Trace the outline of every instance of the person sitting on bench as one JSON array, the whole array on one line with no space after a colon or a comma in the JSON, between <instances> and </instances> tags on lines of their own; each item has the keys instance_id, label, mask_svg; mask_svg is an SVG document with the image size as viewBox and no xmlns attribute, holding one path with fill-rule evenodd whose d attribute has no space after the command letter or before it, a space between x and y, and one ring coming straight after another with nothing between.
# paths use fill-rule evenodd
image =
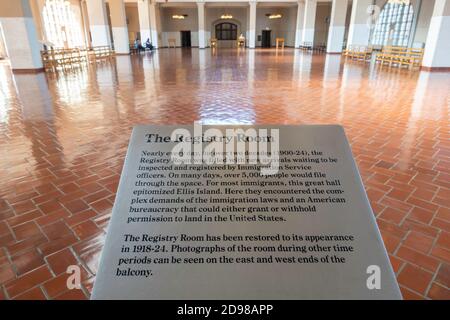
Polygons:
<instances>
[{"instance_id":1,"label":"person sitting on bench","mask_svg":"<svg viewBox=\"0 0 450 320\"><path fill-rule=\"evenodd\" d=\"M150 49L148 50L152 51L154 47L153 48L152 42L151 44L149 37L146 42L146 49Z\"/></svg>"},{"instance_id":2,"label":"person sitting on bench","mask_svg":"<svg viewBox=\"0 0 450 320\"><path fill-rule=\"evenodd\" d=\"M141 51L145 51L145 48L141 45L141 41L137 38L136 37L134 44L136 50L140 53Z\"/></svg>"}]
</instances>

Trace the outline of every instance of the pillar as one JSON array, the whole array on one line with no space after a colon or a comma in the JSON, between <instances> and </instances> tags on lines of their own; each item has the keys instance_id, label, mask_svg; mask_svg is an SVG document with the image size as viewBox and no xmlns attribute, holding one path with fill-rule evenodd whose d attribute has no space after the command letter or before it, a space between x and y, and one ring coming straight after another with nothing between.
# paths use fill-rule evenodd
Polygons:
<instances>
[{"instance_id":1,"label":"pillar","mask_svg":"<svg viewBox=\"0 0 450 320\"><path fill-rule=\"evenodd\" d=\"M157 7L156 0L152 0L149 4L149 8L150 26L151 41L154 47L157 48L159 47L158 30L158 25L159 7ZM146 40L145 38L144 41Z\"/></svg>"},{"instance_id":2,"label":"pillar","mask_svg":"<svg viewBox=\"0 0 450 320\"><path fill-rule=\"evenodd\" d=\"M111 46L111 42L109 29L109 25L107 17L105 0L86 0L87 10L89 22L91 37L91 42L93 47L98 46Z\"/></svg>"},{"instance_id":3,"label":"pillar","mask_svg":"<svg viewBox=\"0 0 450 320\"><path fill-rule=\"evenodd\" d=\"M4 43L3 34L1 24L1 19L0 22L0 59L3 59L7 57L7 52Z\"/></svg>"},{"instance_id":4,"label":"pillar","mask_svg":"<svg viewBox=\"0 0 450 320\"><path fill-rule=\"evenodd\" d=\"M126 20L126 16L124 0L109 0L110 13L115 52L118 54L129 54L129 45L130 43L128 35L128 29Z\"/></svg>"},{"instance_id":5,"label":"pillar","mask_svg":"<svg viewBox=\"0 0 450 320\"><path fill-rule=\"evenodd\" d=\"M255 48L256 42L256 4L257 6L256 0L253 0L249 2L249 48Z\"/></svg>"},{"instance_id":6,"label":"pillar","mask_svg":"<svg viewBox=\"0 0 450 320\"><path fill-rule=\"evenodd\" d=\"M304 22L305 10L305 4L304 0L300 0L302 1L298 1L297 16L296 26L295 43L295 47L298 48L301 46L302 42L302 31Z\"/></svg>"},{"instance_id":7,"label":"pillar","mask_svg":"<svg viewBox=\"0 0 450 320\"><path fill-rule=\"evenodd\" d=\"M145 42L147 39L151 38L150 27L149 5L149 1L147 0L139 0L138 2L137 0L138 6L139 23L140 27L140 37L141 41Z\"/></svg>"},{"instance_id":8,"label":"pillar","mask_svg":"<svg viewBox=\"0 0 450 320\"><path fill-rule=\"evenodd\" d=\"M436 0L426 42L423 63L424 69L435 70L450 70L450 0Z\"/></svg>"},{"instance_id":9,"label":"pillar","mask_svg":"<svg viewBox=\"0 0 450 320\"><path fill-rule=\"evenodd\" d=\"M84 31L85 45L87 47L92 47L91 38L90 39L89 28L89 19L88 15L87 8L86 0L81 0L80 5L83 33Z\"/></svg>"},{"instance_id":10,"label":"pillar","mask_svg":"<svg viewBox=\"0 0 450 320\"><path fill-rule=\"evenodd\" d=\"M348 35L347 43L347 47L354 45L359 45L364 46L369 44L370 32L370 16L368 12L369 7L372 6L372 0L353 0L352 7L351 17Z\"/></svg>"},{"instance_id":11,"label":"pillar","mask_svg":"<svg viewBox=\"0 0 450 320\"><path fill-rule=\"evenodd\" d=\"M30 5L36 28L38 39L42 40L46 40L46 36L45 31L43 20L43 12L45 4L45 0L30 0Z\"/></svg>"},{"instance_id":12,"label":"pillar","mask_svg":"<svg viewBox=\"0 0 450 320\"><path fill-rule=\"evenodd\" d=\"M323 80L322 84L324 88L335 88L340 86L339 79L340 75L341 63L341 55L327 55L325 59L324 69L323 74Z\"/></svg>"},{"instance_id":13,"label":"pillar","mask_svg":"<svg viewBox=\"0 0 450 320\"><path fill-rule=\"evenodd\" d=\"M330 20L330 24L327 45L327 53L341 53L343 45L345 30L345 23L347 12L348 0L332 0L332 8Z\"/></svg>"},{"instance_id":14,"label":"pillar","mask_svg":"<svg viewBox=\"0 0 450 320\"><path fill-rule=\"evenodd\" d=\"M317 1L315 0L305 0L305 6L303 23L302 36L302 42L309 42L313 44L314 42L315 21L316 15Z\"/></svg>"},{"instance_id":15,"label":"pillar","mask_svg":"<svg viewBox=\"0 0 450 320\"><path fill-rule=\"evenodd\" d=\"M198 37L199 47L200 49L204 49L206 45L205 38L205 3L203 2L197 2L198 14Z\"/></svg>"},{"instance_id":16,"label":"pillar","mask_svg":"<svg viewBox=\"0 0 450 320\"><path fill-rule=\"evenodd\" d=\"M0 1L0 22L2 26L5 45L9 57L12 70L17 73L24 72L35 72L43 70L42 60L40 54L40 50L42 50L42 46L39 42L36 27L33 18L29 0L17 0L13 1Z\"/></svg>"}]
</instances>

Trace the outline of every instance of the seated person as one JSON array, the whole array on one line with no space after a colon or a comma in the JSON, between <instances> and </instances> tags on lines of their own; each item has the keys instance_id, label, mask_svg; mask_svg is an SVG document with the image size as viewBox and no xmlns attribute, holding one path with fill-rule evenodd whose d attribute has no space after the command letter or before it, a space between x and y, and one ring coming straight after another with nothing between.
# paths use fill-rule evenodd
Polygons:
<instances>
[{"instance_id":1,"label":"seated person","mask_svg":"<svg viewBox=\"0 0 450 320\"><path fill-rule=\"evenodd\" d=\"M143 50L145 50L141 44L140 40L137 38L136 37L134 44L135 49L139 52Z\"/></svg>"},{"instance_id":2,"label":"seated person","mask_svg":"<svg viewBox=\"0 0 450 320\"><path fill-rule=\"evenodd\" d=\"M149 49L151 52L153 49L153 47L152 42L151 44L149 37L146 42L146 49Z\"/></svg>"}]
</instances>

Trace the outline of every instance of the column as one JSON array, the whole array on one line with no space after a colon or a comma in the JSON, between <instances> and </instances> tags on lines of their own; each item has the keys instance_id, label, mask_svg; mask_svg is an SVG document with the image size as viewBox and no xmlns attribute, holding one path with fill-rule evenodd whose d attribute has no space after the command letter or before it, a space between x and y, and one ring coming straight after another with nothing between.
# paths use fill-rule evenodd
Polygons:
<instances>
[{"instance_id":1,"label":"column","mask_svg":"<svg viewBox=\"0 0 450 320\"><path fill-rule=\"evenodd\" d=\"M151 39L150 26L149 5L149 0L140 0L136 3L138 3L138 10L140 29L140 37L141 41L145 42L147 39Z\"/></svg>"},{"instance_id":2,"label":"column","mask_svg":"<svg viewBox=\"0 0 450 320\"><path fill-rule=\"evenodd\" d=\"M199 47L200 49L204 49L206 45L205 38L205 4L202 0L202 2L197 2L198 14L198 37Z\"/></svg>"},{"instance_id":3,"label":"column","mask_svg":"<svg viewBox=\"0 0 450 320\"><path fill-rule=\"evenodd\" d=\"M297 20L296 25L295 44L295 48L299 48L301 46L302 42L302 30L304 22L305 10L305 2L302 0L303 1L298 1Z\"/></svg>"},{"instance_id":4,"label":"column","mask_svg":"<svg viewBox=\"0 0 450 320\"><path fill-rule=\"evenodd\" d=\"M256 42L256 4L257 6L256 0L249 1L249 48L255 48Z\"/></svg>"},{"instance_id":5,"label":"column","mask_svg":"<svg viewBox=\"0 0 450 320\"><path fill-rule=\"evenodd\" d=\"M33 72L42 71L42 62L40 54L42 47L38 40L38 36L33 18L29 0L17 0L13 1L0 1L0 22L2 26L5 45L10 61L12 71L17 73L24 72Z\"/></svg>"},{"instance_id":6,"label":"column","mask_svg":"<svg viewBox=\"0 0 450 320\"><path fill-rule=\"evenodd\" d=\"M435 70L450 70L450 0L436 0L432 17L427 37L423 62L424 69Z\"/></svg>"},{"instance_id":7,"label":"column","mask_svg":"<svg viewBox=\"0 0 450 320\"><path fill-rule=\"evenodd\" d=\"M87 11L87 7L86 0L81 0L80 5L82 21L83 33L84 31L85 45L87 47L92 47L91 38L90 39L89 28L89 20Z\"/></svg>"},{"instance_id":8,"label":"column","mask_svg":"<svg viewBox=\"0 0 450 320\"><path fill-rule=\"evenodd\" d=\"M315 0L306 0L305 3L304 17L302 33L302 42L309 42L313 44L314 42L315 21L316 15L317 1Z\"/></svg>"},{"instance_id":9,"label":"column","mask_svg":"<svg viewBox=\"0 0 450 320\"><path fill-rule=\"evenodd\" d=\"M330 24L327 45L327 53L341 53L344 39L345 29L345 23L347 12L348 0L332 0L332 10L330 20Z\"/></svg>"},{"instance_id":10,"label":"column","mask_svg":"<svg viewBox=\"0 0 450 320\"><path fill-rule=\"evenodd\" d=\"M106 7L105 0L86 0L89 22L90 26L91 38L92 46L111 46L111 42L109 29L109 25L106 12Z\"/></svg>"},{"instance_id":11,"label":"column","mask_svg":"<svg viewBox=\"0 0 450 320\"><path fill-rule=\"evenodd\" d=\"M43 23L43 12L45 4L45 0L30 0L30 5L32 13L33 18L35 23L37 35L38 35L38 39L42 40L46 40L46 36Z\"/></svg>"},{"instance_id":12,"label":"column","mask_svg":"<svg viewBox=\"0 0 450 320\"><path fill-rule=\"evenodd\" d=\"M157 21L159 13L159 7L157 7L156 0L152 0L149 4L149 8L150 26L151 41L154 47L157 48L159 47L158 30L158 21ZM142 40L146 42L146 39Z\"/></svg>"},{"instance_id":13,"label":"column","mask_svg":"<svg viewBox=\"0 0 450 320\"><path fill-rule=\"evenodd\" d=\"M126 20L126 16L124 0L109 0L110 13L115 52L118 54L129 54L129 47L130 41L129 41L127 24Z\"/></svg>"},{"instance_id":14,"label":"column","mask_svg":"<svg viewBox=\"0 0 450 320\"><path fill-rule=\"evenodd\" d=\"M353 0L352 7L351 17L348 35L347 43L347 47L354 45L359 45L363 46L369 44L370 30L370 13L368 13L368 9L372 6L372 0Z\"/></svg>"},{"instance_id":15,"label":"column","mask_svg":"<svg viewBox=\"0 0 450 320\"><path fill-rule=\"evenodd\" d=\"M322 84L324 88L332 88L340 86L339 80L339 76L341 67L341 55L327 55L325 59L324 69L323 74L323 80Z\"/></svg>"}]
</instances>

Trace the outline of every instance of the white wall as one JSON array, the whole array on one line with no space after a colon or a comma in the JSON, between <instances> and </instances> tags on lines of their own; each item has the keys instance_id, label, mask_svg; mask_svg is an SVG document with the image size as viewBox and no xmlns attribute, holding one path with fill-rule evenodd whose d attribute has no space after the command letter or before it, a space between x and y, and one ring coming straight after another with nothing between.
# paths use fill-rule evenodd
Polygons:
<instances>
[{"instance_id":1,"label":"white wall","mask_svg":"<svg viewBox=\"0 0 450 320\"><path fill-rule=\"evenodd\" d=\"M206 41L209 46L210 37L215 37L215 29L214 27L217 23L229 21L238 25L238 30L237 35L243 34L248 42L247 27L247 7L231 7L225 8L209 7L205 7L205 35ZM229 20L222 20L221 17L222 14L229 14L233 16L233 19ZM219 44L219 46L222 45L223 47L228 46L236 46L236 44L233 40L233 42L226 44Z\"/></svg>"},{"instance_id":2,"label":"white wall","mask_svg":"<svg viewBox=\"0 0 450 320\"><path fill-rule=\"evenodd\" d=\"M297 6L293 7L275 8L271 8L261 7L257 8L256 27L256 47L261 46L261 41L258 41L258 36L262 36L262 30L265 30L267 28L271 30L271 45L275 46L276 42L276 38L285 38L285 46L294 46L295 44L296 16L297 18ZM269 19L265 14L278 14L278 13L282 14L282 18L278 19Z\"/></svg>"},{"instance_id":3,"label":"white wall","mask_svg":"<svg viewBox=\"0 0 450 320\"><path fill-rule=\"evenodd\" d=\"M332 6L331 3L321 3L321 2L317 4L316 15L315 25L314 40L314 46L321 45L327 45L327 38L330 20Z\"/></svg>"},{"instance_id":4,"label":"white wall","mask_svg":"<svg viewBox=\"0 0 450 320\"><path fill-rule=\"evenodd\" d=\"M126 9L126 14L128 31L129 39L130 43L133 43L137 36L140 31L139 18L138 8L136 4L132 3L133 4L127 3L126 2L125 11Z\"/></svg>"},{"instance_id":5,"label":"white wall","mask_svg":"<svg viewBox=\"0 0 450 320\"><path fill-rule=\"evenodd\" d=\"M287 21L287 22L282 24L281 32L284 33L285 43L286 46L290 46L294 47L295 45L296 24L297 16L297 7L295 6L296 7L286 8L287 14L286 13Z\"/></svg>"},{"instance_id":6,"label":"white wall","mask_svg":"<svg viewBox=\"0 0 450 320\"><path fill-rule=\"evenodd\" d=\"M420 9L416 31L414 39L415 44L416 42L425 43L427 36L434 8L435 0L422 0L422 4ZM417 10L417 7L414 7L414 10Z\"/></svg>"},{"instance_id":7,"label":"white wall","mask_svg":"<svg viewBox=\"0 0 450 320\"><path fill-rule=\"evenodd\" d=\"M197 8L161 8L160 11L162 41L161 46L163 47L168 46L168 39L176 39L176 46L181 46L181 38L180 31L191 31L191 46L196 47L198 46L198 15ZM188 15L182 20L173 19L172 16L175 15L184 15L184 14Z\"/></svg>"},{"instance_id":8,"label":"white wall","mask_svg":"<svg viewBox=\"0 0 450 320\"><path fill-rule=\"evenodd\" d=\"M294 46L295 42L295 33L297 13L297 6L279 8L257 7L256 30L256 38L262 34L262 30L268 28L272 30L271 34L272 46L275 46L275 37L284 37L286 46ZM175 38L177 46L181 46L180 35L180 31L185 30L191 30L191 42L192 46L198 46L198 17L197 8L193 7L189 8L161 8L161 30L162 46L168 46L168 38ZM205 7L205 36L208 44L211 37L215 37L214 32L214 24L220 20L220 16L225 13L233 15L232 22L238 23L239 27L238 34L242 33L248 40L248 9L245 7L228 7L223 8L215 7ZM433 11L435 0L423 0L418 18L418 23L414 38L414 42L425 42L427 35ZM331 3L319 2L317 8L315 30L315 45L326 43L329 23L325 23L325 19L331 15ZM126 8L130 40L139 32L139 19L136 5L131 4L127 4ZM347 38L352 7L350 2L347 12L345 38ZM264 15L267 13L280 13L284 16L280 19L269 19ZM173 14L185 14L189 15L183 20L176 20L171 18ZM387 0L376 0L376 5L382 8ZM418 0L411 0L414 10L418 10L417 3ZM261 41L256 41L256 46L261 46Z\"/></svg>"}]
</instances>

